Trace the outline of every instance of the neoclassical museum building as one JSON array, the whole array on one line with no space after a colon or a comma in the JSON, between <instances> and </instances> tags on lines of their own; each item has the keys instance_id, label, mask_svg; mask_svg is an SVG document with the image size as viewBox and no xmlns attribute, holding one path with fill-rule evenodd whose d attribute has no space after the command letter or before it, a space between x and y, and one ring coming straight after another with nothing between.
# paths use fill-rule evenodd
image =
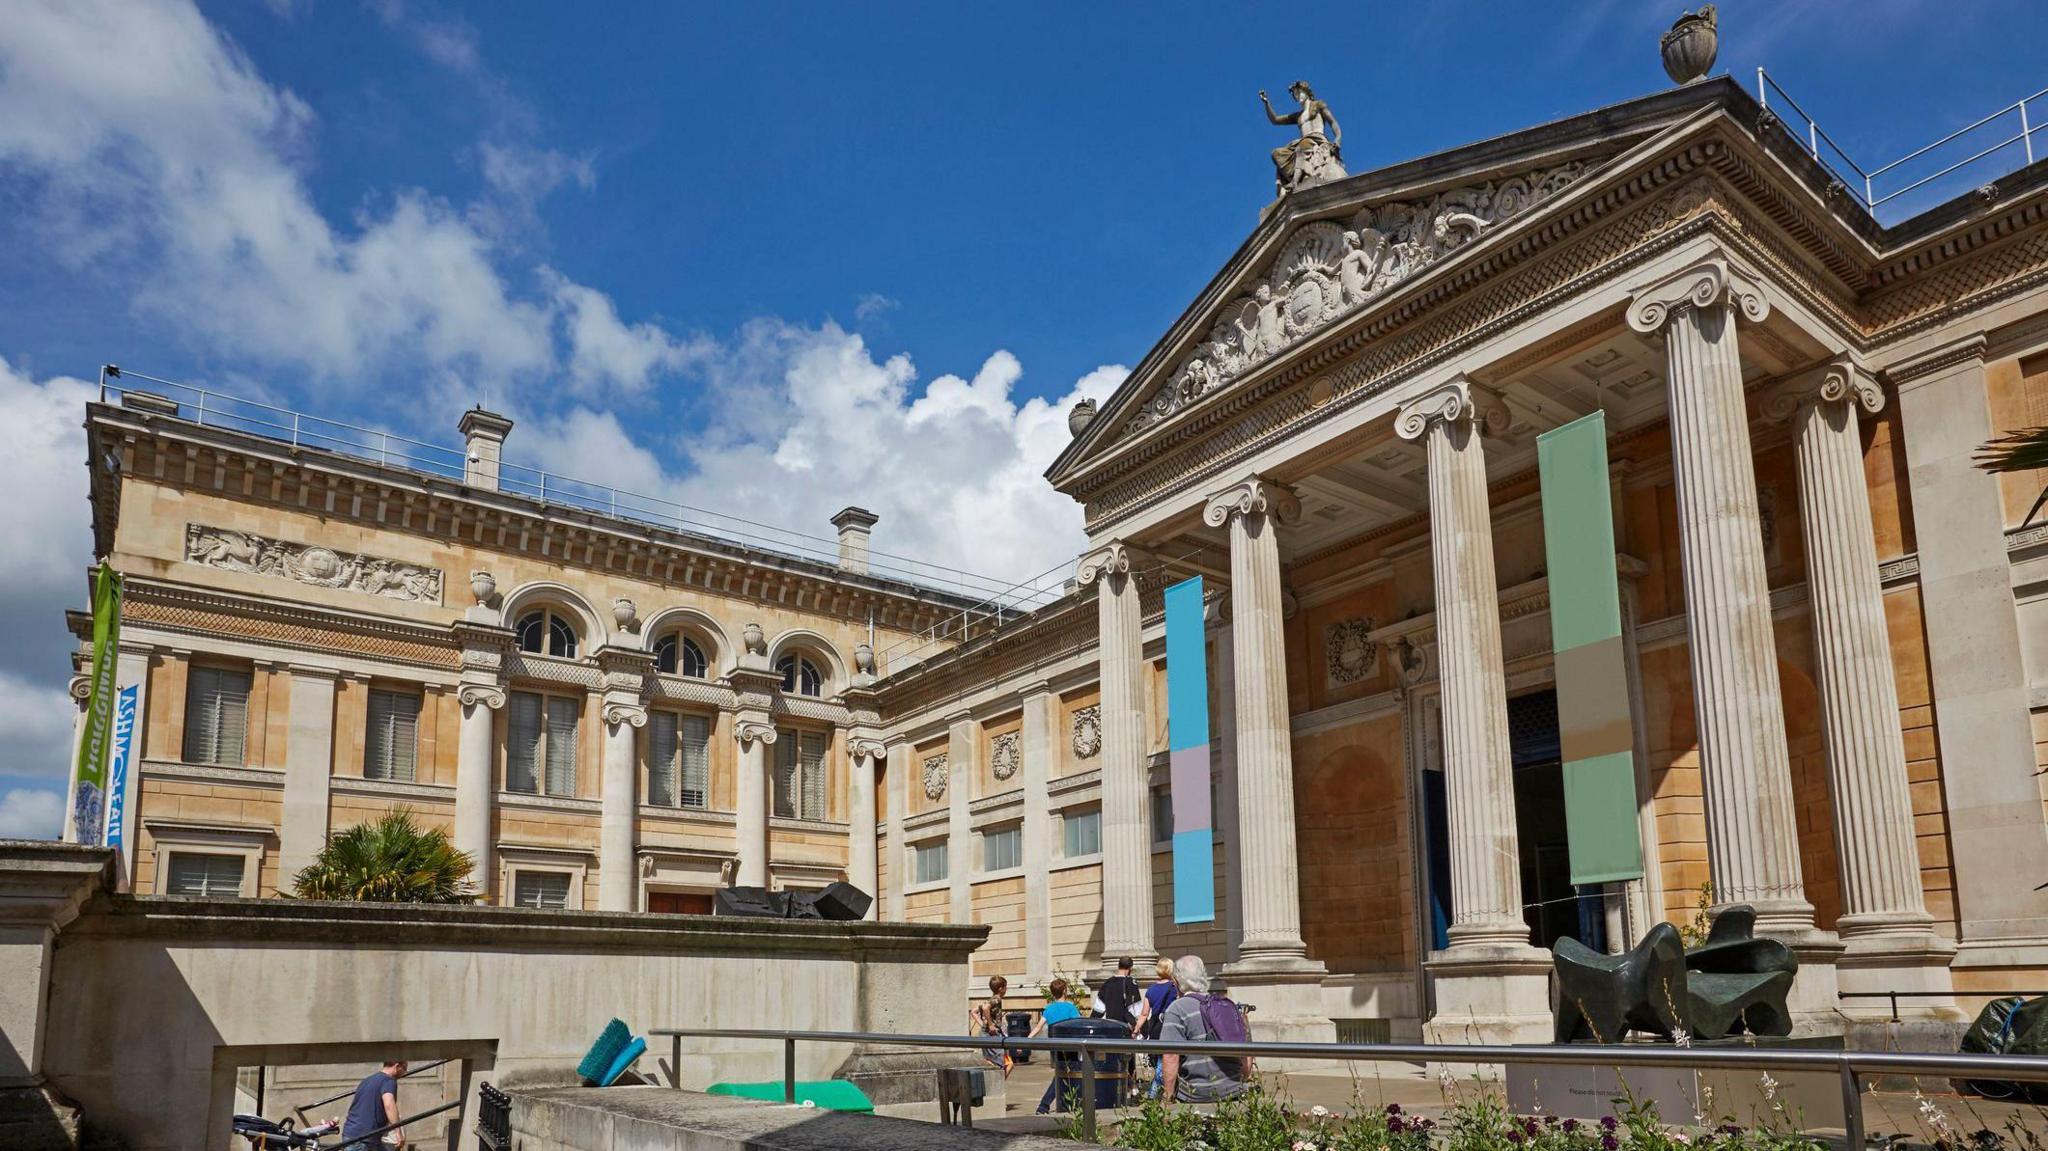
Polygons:
<instances>
[{"instance_id":1,"label":"neoclassical museum building","mask_svg":"<svg viewBox=\"0 0 2048 1151\"><path fill-rule=\"evenodd\" d=\"M1065 593L1023 614L882 569L888 524L855 507L837 516L837 554L803 556L511 481L519 436L503 416L471 411L450 467L306 434L295 417L258 427L121 377L88 412L97 548L126 579L118 678L142 695L124 872L135 891L275 896L334 833L402 806L454 835L490 903L701 914L723 884L814 887L842 877L877 894L875 917L988 924L972 982L1000 973L1028 994L1053 973L1095 973L1118 955L1204 954L1269 1037L1546 1038L1549 947L1563 937L1614 951L1706 902L1747 905L1801 957L1794 1007L1809 1028L1890 1010L1868 991L1914 990L1902 1013L1952 1017L1973 994L2048 980L2048 529L2033 506L2048 476L1985 472L1972 457L1994 435L2048 423L2048 161L1883 227L1772 111L1718 78L1356 176L1302 147L1248 237L1107 403L1071 413L1075 436L1046 478L1085 507L1089 544ZM1568 864L1537 434L1604 411L1641 879L1574 886ZM1195 574L1206 582L1216 919L1174 922L1162 591Z\"/></svg>"}]
</instances>

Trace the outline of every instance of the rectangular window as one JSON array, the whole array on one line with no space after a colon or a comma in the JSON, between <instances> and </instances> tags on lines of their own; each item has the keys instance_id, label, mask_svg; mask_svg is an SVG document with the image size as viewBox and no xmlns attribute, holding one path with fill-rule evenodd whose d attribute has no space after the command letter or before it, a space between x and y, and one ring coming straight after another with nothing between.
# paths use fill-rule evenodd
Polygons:
<instances>
[{"instance_id":1,"label":"rectangular window","mask_svg":"<svg viewBox=\"0 0 2048 1151\"><path fill-rule=\"evenodd\" d=\"M933 840L912 845L913 882L920 884L938 882L947 879L949 874L947 840Z\"/></svg>"},{"instance_id":2,"label":"rectangular window","mask_svg":"<svg viewBox=\"0 0 2048 1151\"><path fill-rule=\"evenodd\" d=\"M1099 854L1101 850L1100 827L1101 815L1099 809L1065 811L1062 816L1063 856L1070 859Z\"/></svg>"},{"instance_id":3,"label":"rectangular window","mask_svg":"<svg viewBox=\"0 0 2048 1151\"><path fill-rule=\"evenodd\" d=\"M176 851L170 854L164 891L171 895L211 897L240 897L246 860L244 856Z\"/></svg>"},{"instance_id":4,"label":"rectangular window","mask_svg":"<svg viewBox=\"0 0 2048 1151\"><path fill-rule=\"evenodd\" d=\"M247 711L252 679L250 671L193 665L189 670L183 753L185 762L223 766L244 766L248 717Z\"/></svg>"},{"instance_id":5,"label":"rectangular window","mask_svg":"<svg viewBox=\"0 0 2048 1151\"><path fill-rule=\"evenodd\" d=\"M570 797L576 795L576 766L581 702L571 698L512 692L508 705L507 791Z\"/></svg>"},{"instance_id":6,"label":"rectangular window","mask_svg":"<svg viewBox=\"0 0 2048 1151\"><path fill-rule=\"evenodd\" d=\"M711 722L705 717L656 711L650 715L647 802L652 805L703 808L708 805L708 758Z\"/></svg>"},{"instance_id":7,"label":"rectangular window","mask_svg":"<svg viewBox=\"0 0 2048 1151\"><path fill-rule=\"evenodd\" d=\"M364 770L364 778L412 782L416 777L417 731L421 700L417 694L373 689L368 696Z\"/></svg>"},{"instance_id":8,"label":"rectangular window","mask_svg":"<svg viewBox=\"0 0 2048 1151\"><path fill-rule=\"evenodd\" d=\"M982 858L982 870L986 872L1022 867L1022 839L1021 826L1013 824L1006 827L988 829L981 834Z\"/></svg>"},{"instance_id":9,"label":"rectangular window","mask_svg":"<svg viewBox=\"0 0 2048 1151\"><path fill-rule=\"evenodd\" d=\"M829 747L829 736L823 733L781 729L775 745L776 767L774 778L774 814L779 817L818 820L826 819L826 753Z\"/></svg>"},{"instance_id":10,"label":"rectangular window","mask_svg":"<svg viewBox=\"0 0 2048 1151\"><path fill-rule=\"evenodd\" d=\"M1152 842L1156 844L1171 844L1174 832L1171 790L1168 786L1154 787L1150 792L1151 802Z\"/></svg>"},{"instance_id":11,"label":"rectangular window","mask_svg":"<svg viewBox=\"0 0 2048 1151\"><path fill-rule=\"evenodd\" d=\"M521 869L515 872L514 891L514 905L520 907L554 910L568 909L572 874L567 872L529 870Z\"/></svg>"}]
</instances>

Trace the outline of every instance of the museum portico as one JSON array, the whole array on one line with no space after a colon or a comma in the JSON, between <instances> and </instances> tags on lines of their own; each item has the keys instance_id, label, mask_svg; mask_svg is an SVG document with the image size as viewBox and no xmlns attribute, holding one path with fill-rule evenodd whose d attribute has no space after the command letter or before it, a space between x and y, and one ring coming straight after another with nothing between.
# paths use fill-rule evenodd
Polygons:
<instances>
[{"instance_id":1,"label":"museum portico","mask_svg":"<svg viewBox=\"0 0 2048 1151\"><path fill-rule=\"evenodd\" d=\"M1552 942L1622 950L1658 920L1689 923L1699 899L1746 905L1801 957L1793 1007L1816 1030L1878 1009L1855 992L1913 989L1919 1015L1953 1015L1959 995L2038 982L2048 965L2048 826L2038 773L2048 754L2048 536L2027 518L2040 476L1990 476L1971 457L1992 434L2048 421L2048 172L2039 165L1892 227L1881 227L1737 86L1715 79L1388 168L1347 175L1331 138L1275 151L1278 190L1243 244L1108 402L1079 409L1048 481L1083 504L1090 538L1068 593L1019 617L869 570L871 514L842 512L834 560L780 556L531 495L498 471L511 423L485 412L464 418L465 466L437 475L205 425L175 401L133 391L91 410L100 549L130 580L121 682L143 688L128 879L140 891L219 883L270 896L333 830L406 803L479 857L491 901L688 912L724 882L806 887L842 877L879 892L879 919L988 924L972 981L1003 973L1025 993L1054 972L1094 972L1116 957L1198 952L1220 966L1267 1036L1544 1038ZM1560 698L1553 601L1537 436L1602 413L1620 621L1605 738L1628 754L1640 878L1572 883L1560 763L1578 732ZM1193 574L1206 581L1215 921L1175 923L1161 592Z\"/></svg>"}]
</instances>

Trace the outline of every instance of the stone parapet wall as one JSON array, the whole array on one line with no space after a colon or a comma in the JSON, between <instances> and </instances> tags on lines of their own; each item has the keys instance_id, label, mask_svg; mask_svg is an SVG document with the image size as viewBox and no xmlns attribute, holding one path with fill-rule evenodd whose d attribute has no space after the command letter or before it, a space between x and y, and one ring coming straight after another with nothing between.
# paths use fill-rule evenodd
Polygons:
<instances>
[{"instance_id":1,"label":"stone parapet wall","mask_svg":"<svg viewBox=\"0 0 2048 1151\"><path fill-rule=\"evenodd\" d=\"M642 1148L685 1148L691 1151L769 1151L786 1148L862 1147L874 1151L921 1151L927 1147L958 1151L1051 1151L1074 1146L1070 1141L923 1123L905 1119L843 1113L655 1088L626 1088L601 1091L565 1089L512 1092L510 1118L513 1143L526 1151L637 1151Z\"/></svg>"}]
</instances>

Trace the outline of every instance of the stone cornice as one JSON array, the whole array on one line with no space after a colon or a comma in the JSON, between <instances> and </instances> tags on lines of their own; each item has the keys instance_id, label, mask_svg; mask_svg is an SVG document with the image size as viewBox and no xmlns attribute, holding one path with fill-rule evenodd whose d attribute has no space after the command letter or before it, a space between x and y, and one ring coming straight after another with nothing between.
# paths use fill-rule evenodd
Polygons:
<instances>
[{"instance_id":1,"label":"stone cornice","mask_svg":"<svg viewBox=\"0 0 2048 1151\"><path fill-rule=\"evenodd\" d=\"M1884 376L1896 386L1903 387L1951 367L1985 359L1989 343L1987 337L1980 333L1961 338L1931 350L1890 365L1884 369Z\"/></svg>"},{"instance_id":2,"label":"stone cornice","mask_svg":"<svg viewBox=\"0 0 2048 1151\"><path fill-rule=\"evenodd\" d=\"M209 590L130 573L124 579L124 617L159 630L240 640L310 652L344 652L444 670L453 669L460 660L449 630L308 604Z\"/></svg>"}]
</instances>

